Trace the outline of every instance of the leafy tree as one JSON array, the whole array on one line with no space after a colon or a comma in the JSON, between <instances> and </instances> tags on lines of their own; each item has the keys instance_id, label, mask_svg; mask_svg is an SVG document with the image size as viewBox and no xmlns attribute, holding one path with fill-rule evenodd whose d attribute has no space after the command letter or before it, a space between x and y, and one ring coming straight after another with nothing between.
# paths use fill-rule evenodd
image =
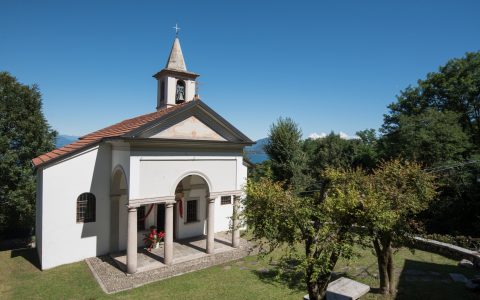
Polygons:
<instances>
[{"instance_id":1,"label":"leafy tree","mask_svg":"<svg viewBox=\"0 0 480 300\"><path fill-rule=\"evenodd\" d=\"M318 177L329 167L334 168L351 168L358 167L369 170L373 168L376 164L378 159L377 148L377 139L375 130L370 129L357 132L358 139L343 139L337 134L331 133L324 138L320 138L315 140L311 139L304 140L303 148L307 155L309 163L309 169L313 172L313 176Z\"/></svg>"},{"instance_id":2,"label":"leafy tree","mask_svg":"<svg viewBox=\"0 0 480 300\"><path fill-rule=\"evenodd\" d=\"M417 86L405 88L397 98L397 102L393 103L389 106L390 112L385 116L383 130L387 133L395 131L400 121L400 116L407 116L418 115L424 112L430 108L440 111L451 111L459 114L459 123L474 145L480 146L480 52L468 53L464 57L453 59L447 62L445 66L440 67L438 72L433 72L428 74L426 80L419 80Z\"/></svg>"},{"instance_id":3,"label":"leafy tree","mask_svg":"<svg viewBox=\"0 0 480 300\"><path fill-rule=\"evenodd\" d=\"M451 111L440 111L430 108L421 113L416 115L398 115L398 126L386 133L383 139L384 152L390 157L403 157L412 160L421 162L428 166L432 166L440 164L444 164L449 161L463 161L471 148L469 137L462 129L459 122L459 114Z\"/></svg>"},{"instance_id":4,"label":"leafy tree","mask_svg":"<svg viewBox=\"0 0 480 300\"><path fill-rule=\"evenodd\" d=\"M41 110L41 95L37 86L27 86L20 83L7 72L0 72L0 235L16 235L29 233L34 226L35 206L35 179L31 159L54 148L54 142L57 133L51 130Z\"/></svg>"},{"instance_id":5,"label":"leafy tree","mask_svg":"<svg viewBox=\"0 0 480 300\"><path fill-rule=\"evenodd\" d=\"M296 265L304 274L309 293L311 299L323 299L326 289L331 277L331 273L338 259L350 256L356 235L351 228L355 222L355 213L356 207L352 206L354 194L348 192L338 193L331 193L328 188L329 174L323 172L323 168L327 168L327 163L318 169L318 173L311 172L307 164L307 153L311 153L306 144L301 142L301 132L297 125L290 119L281 119L270 128L269 141L265 148L271 159L272 175L260 177L255 180L250 179L246 188L247 196L243 203L245 219L253 231L254 238L261 243L265 241L270 251L286 244L290 249L295 248L299 243L303 245L304 250L301 254L295 251L289 254L301 263ZM332 134L330 139L336 142L328 143L325 151L317 150L318 144L323 145L317 141L311 143L311 150L330 158L335 161L334 153L337 144L344 145L344 141Z\"/></svg>"},{"instance_id":6,"label":"leafy tree","mask_svg":"<svg viewBox=\"0 0 480 300\"><path fill-rule=\"evenodd\" d=\"M300 190L304 189L308 184L308 178L305 173L307 165L306 166L307 159L302 147L301 137L302 133L298 125L291 118L279 118L277 122L271 126L268 137L268 141L265 146L265 152L269 155L271 162L270 166L273 177L276 181L280 181L284 182L285 186L291 186L293 189Z\"/></svg>"},{"instance_id":7,"label":"leafy tree","mask_svg":"<svg viewBox=\"0 0 480 300\"><path fill-rule=\"evenodd\" d=\"M248 178L252 179L253 181L257 181L261 178L268 178L273 179L273 175L271 167L272 161L268 159L262 162L263 163L256 164L252 167L248 169Z\"/></svg>"},{"instance_id":8,"label":"leafy tree","mask_svg":"<svg viewBox=\"0 0 480 300\"><path fill-rule=\"evenodd\" d=\"M244 207L243 213L246 221L253 230L253 237L270 251L285 245L290 249L295 249L298 244L303 245L303 252L291 252L289 258L295 257L295 261L300 262L296 266L304 275L308 290L310 299L323 299L334 268L339 258L350 256L356 235L352 225L355 224L357 208L355 200L358 194L348 189L352 184L346 188L346 192L328 192L328 183L324 184L322 190L308 196L296 193L289 186L286 190L282 182L274 182L268 178L262 178L257 182L249 180L246 190L247 196L243 203Z\"/></svg>"},{"instance_id":9,"label":"leafy tree","mask_svg":"<svg viewBox=\"0 0 480 300\"><path fill-rule=\"evenodd\" d=\"M395 293L394 281L393 246L402 244L416 228L415 216L428 208L429 203L433 200L436 194L435 178L432 174L424 172L419 164L406 161L393 160L380 164L370 177L368 185L363 182L363 196L362 207L364 211L363 220L360 224L364 225L372 239L374 249L377 257L380 281L380 288L383 293Z\"/></svg>"},{"instance_id":10,"label":"leafy tree","mask_svg":"<svg viewBox=\"0 0 480 300\"><path fill-rule=\"evenodd\" d=\"M310 166L317 177L328 167L339 168L343 168L350 167L353 163L355 156L355 146L352 140L347 140L340 137L340 135L332 133L323 138L317 139L314 141L315 145L314 150L311 156Z\"/></svg>"},{"instance_id":11,"label":"leafy tree","mask_svg":"<svg viewBox=\"0 0 480 300\"><path fill-rule=\"evenodd\" d=\"M344 195L350 193L349 201L351 201L350 207L356 208L355 215L352 219L357 221L358 228L365 229L364 235L371 239L378 263L381 292L385 294L394 293L395 289L394 282L393 247L404 243L417 228L414 216L427 208L429 203L435 196L434 176L423 171L419 164L393 160L388 162L383 162L370 174L358 170L328 170L331 186L330 190L339 195Z\"/></svg>"},{"instance_id":12,"label":"leafy tree","mask_svg":"<svg viewBox=\"0 0 480 300\"><path fill-rule=\"evenodd\" d=\"M460 166L436 173L440 182L439 201L435 201L426 213L421 214L429 232L470 235L478 235L480 208L479 184L476 179L480 169L470 164L461 167L458 162L478 160L480 152L480 52L468 53L463 57L450 60L436 72L429 73L426 78L418 81L417 85L408 87L401 92L396 101L389 106L389 113L385 116L382 128L381 151L385 159L400 156L419 161L429 168L436 167L437 170L455 165Z\"/></svg>"},{"instance_id":13,"label":"leafy tree","mask_svg":"<svg viewBox=\"0 0 480 300\"><path fill-rule=\"evenodd\" d=\"M380 156L379 149L379 140L376 131L373 129L367 129L360 131L356 132L356 136L360 138L353 141L357 144L355 158L352 167L357 167L366 170L370 171L375 168L378 162Z\"/></svg>"}]
</instances>

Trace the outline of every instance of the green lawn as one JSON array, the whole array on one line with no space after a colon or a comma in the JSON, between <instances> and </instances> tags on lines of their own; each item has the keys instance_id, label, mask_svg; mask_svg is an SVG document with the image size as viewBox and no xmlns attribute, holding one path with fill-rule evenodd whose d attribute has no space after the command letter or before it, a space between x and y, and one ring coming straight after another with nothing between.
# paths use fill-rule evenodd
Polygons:
<instances>
[{"instance_id":1,"label":"green lawn","mask_svg":"<svg viewBox=\"0 0 480 300\"><path fill-rule=\"evenodd\" d=\"M105 295L91 274L86 264L82 262L59 267L42 272L37 269L34 250L0 251L0 299L95 299L112 298L131 299L136 298L167 299L300 299L306 293L302 283L276 275L275 269L269 258L259 260L254 255L238 261L154 283L132 290L112 295ZM400 275L399 292L395 299L480 299L479 295L467 291L462 284L451 282L447 273L462 273L468 277L475 275L476 271L463 269L456 267L456 262L437 255L417 250L414 255L403 248L396 256L395 264ZM373 287L378 287L375 259L369 250L359 250L360 256L352 261L340 261L336 271ZM361 299L387 299L373 292Z\"/></svg>"}]
</instances>

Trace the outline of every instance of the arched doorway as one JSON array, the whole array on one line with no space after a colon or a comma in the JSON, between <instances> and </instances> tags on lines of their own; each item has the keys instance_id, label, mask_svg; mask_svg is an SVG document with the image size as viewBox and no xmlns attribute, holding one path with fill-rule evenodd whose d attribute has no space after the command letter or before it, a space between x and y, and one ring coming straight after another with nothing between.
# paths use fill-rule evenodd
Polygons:
<instances>
[{"instance_id":1,"label":"arched doorway","mask_svg":"<svg viewBox=\"0 0 480 300\"><path fill-rule=\"evenodd\" d=\"M112 178L110 198L110 252L116 252L122 249L126 248L127 240L127 235L120 235L120 232L127 232L127 211L126 206L128 202L128 186L125 174L121 167L117 167L114 172Z\"/></svg>"},{"instance_id":2,"label":"arched doorway","mask_svg":"<svg viewBox=\"0 0 480 300\"><path fill-rule=\"evenodd\" d=\"M205 235L207 234L208 204L209 186L206 180L202 177L198 175L186 175L177 185L175 191L175 197L176 203L174 207L174 237L177 239L182 239Z\"/></svg>"}]
</instances>

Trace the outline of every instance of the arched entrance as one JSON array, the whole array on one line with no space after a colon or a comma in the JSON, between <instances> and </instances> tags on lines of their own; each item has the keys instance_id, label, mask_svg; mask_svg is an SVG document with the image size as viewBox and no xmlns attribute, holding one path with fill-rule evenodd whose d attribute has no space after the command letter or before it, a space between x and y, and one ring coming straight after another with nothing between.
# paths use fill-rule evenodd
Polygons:
<instances>
[{"instance_id":1,"label":"arched entrance","mask_svg":"<svg viewBox=\"0 0 480 300\"><path fill-rule=\"evenodd\" d=\"M183 239L198 236L207 235L208 205L209 186L206 180L202 177L198 175L187 175L178 183L175 190L174 223L174 237L177 239Z\"/></svg>"},{"instance_id":2,"label":"arched entrance","mask_svg":"<svg viewBox=\"0 0 480 300\"><path fill-rule=\"evenodd\" d=\"M110 198L110 252L116 252L126 247L127 241L127 236L120 236L120 232L126 232L127 228L126 219L127 221L127 211L126 206L128 203L128 186L125 174L121 167L117 167L114 171L112 178Z\"/></svg>"}]
</instances>

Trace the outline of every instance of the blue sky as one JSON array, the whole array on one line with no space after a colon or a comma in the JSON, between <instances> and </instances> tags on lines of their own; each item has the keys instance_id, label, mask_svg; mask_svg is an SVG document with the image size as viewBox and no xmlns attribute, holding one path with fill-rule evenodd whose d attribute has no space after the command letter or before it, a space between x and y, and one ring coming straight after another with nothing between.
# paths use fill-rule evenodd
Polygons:
<instances>
[{"instance_id":1,"label":"blue sky","mask_svg":"<svg viewBox=\"0 0 480 300\"><path fill-rule=\"evenodd\" d=\"M305 136L315 132L344 132L349 135L366 128L380 128L388 104L394 101L399 91L438 68L450 58L463 56L466 51L480 51L480 1L183 1L3 1L0 6L0 70L7 70L25 84L38 84L43 95L44 112L51 126L63 134L82 135L128 118L156 110L156 82L151 76L164 67L174 36L173 26L179 22L181 42L188 69L199 74L201 99L254 140L265 137L271 124L280 116L290 117L300 124Z\"/></svg>"}]
</instances>

